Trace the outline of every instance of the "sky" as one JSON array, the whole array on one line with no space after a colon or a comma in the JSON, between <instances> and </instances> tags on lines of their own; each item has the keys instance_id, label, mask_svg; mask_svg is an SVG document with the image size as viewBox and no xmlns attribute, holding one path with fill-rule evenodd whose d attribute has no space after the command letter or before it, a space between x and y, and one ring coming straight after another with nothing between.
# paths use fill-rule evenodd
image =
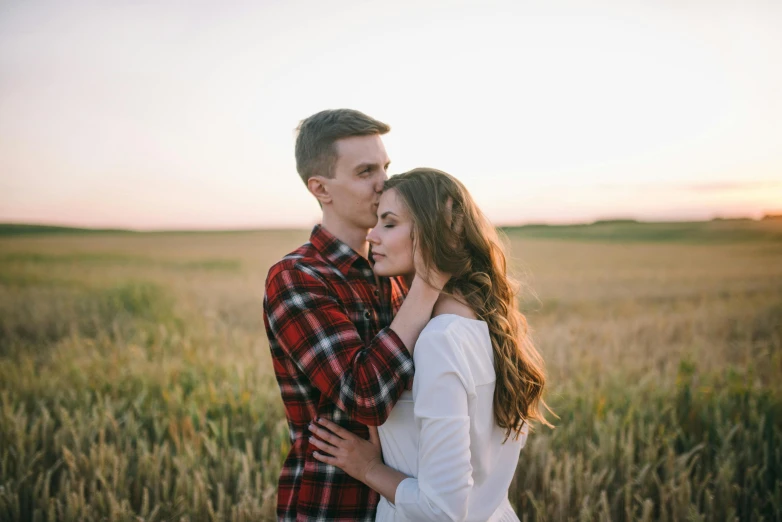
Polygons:
<instances>
[{"instance_id":1,"label":"sky","mask_svg":"<svg viewBox=\"0 0 782 522\"><path fill-rule=\"evenodd\" d=\"M293 151L296 125L302 119L325 108L353 107L392 125L384 139L394 174L419 166L437 167L460 178L495 224L587 222L598 219L680 220L762 215L782 209L782 2L661 0L656 2L388 1L124 2L30 2L0 2L0 221L133 229L307 227L319 221L320 209L296 173Z\"/></svg>"}]
</instances>

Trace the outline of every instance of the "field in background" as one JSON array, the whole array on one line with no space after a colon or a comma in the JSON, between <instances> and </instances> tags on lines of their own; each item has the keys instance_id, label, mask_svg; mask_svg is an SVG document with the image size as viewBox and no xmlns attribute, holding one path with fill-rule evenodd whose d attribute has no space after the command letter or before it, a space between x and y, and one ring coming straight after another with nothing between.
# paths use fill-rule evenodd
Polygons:
<instances>
[{"instance_id":1,"label":"field in background","mask_svg":"<svg viewBox=\"0 0 782 522\"><path fill-rule=\"evenodd\" d=\"M269 265L308 238L308 231L209 233L31 233L0 226L0 520L246 520L273 519L277 475L288 448L287 429L270 361L261 314L262 289ZM508 230L513 266L526 286L520 299L549 372L548 403L559 416L555 430L536 428L522 454L510 496L522 520L782 520L782 222L769 220L683 224L604 223L583 227L526 227Z\"/></svg>"}]
</instances>

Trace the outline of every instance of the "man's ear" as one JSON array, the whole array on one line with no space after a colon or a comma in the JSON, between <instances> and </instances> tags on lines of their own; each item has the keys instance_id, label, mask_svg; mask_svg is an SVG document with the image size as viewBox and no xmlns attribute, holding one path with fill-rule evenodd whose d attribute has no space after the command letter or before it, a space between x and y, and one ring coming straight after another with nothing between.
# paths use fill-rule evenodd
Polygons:
<instances>
[{"instance_id":1,"label":"man's ear","mask_svg":"<svg viewBox=\"0 0 782 522\"><path fill-rule=\"evenodd\" d=\"M330 203L332 199L328 189L327 182L322 176L311 176L307 181L308 190L313 194L322 206L325 203Z\"/></svg>"}]
</instances>

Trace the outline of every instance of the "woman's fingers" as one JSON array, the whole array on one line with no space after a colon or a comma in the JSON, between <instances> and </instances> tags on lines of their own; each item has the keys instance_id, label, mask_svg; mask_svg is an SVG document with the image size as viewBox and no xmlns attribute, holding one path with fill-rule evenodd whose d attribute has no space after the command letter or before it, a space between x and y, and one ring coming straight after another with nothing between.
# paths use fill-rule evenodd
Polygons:
<instances>
[{"instance_id":1,"label":"woman's fingers","mask_svg":"<svg viewBox=\"0 0 782 522\"><path fill-rule=\"evenodd\" d=\"M314 453L313 451L313 456L315 459L328 464L332 465L337 466L338 461L334 458L315 451Z\"/></svg>"},{"instance_id":2,"label":"woman's fingers","mask_svg":"<svg viewBox=\"0 0 782 522\"><path fill-rule=\"evenodd\" d=\"M328 430L315 424L310 424L309 428L311 432L316 434L321 440L324 440L335 446L339 446L341 442L345 442L343 437L339 437Z\"/></svg>"},{"instance_id":3,"label":"woman's fingers","mask_svg":"<svg viewBox=\"0 0 782 522\"><path fill-rule=\"evenodd\" d=\"M310 437L309 442L316 447L321 450L334 456L339 450L339 448L323 441L315 437Z\"/></svg>"},{"instance_id":4,"label":"woman's fingers","mask_svg":"<svg viewBox=\"0 0 782 522\"><path fill-rule=\"evenodd\" d=\"M315 422L321 425L343 439L348 439L355 436L354 434L334 423L326 419L322 418L318 418Z\"/></svg>"},{"instance_id":5,"label":"woman's fingers","mask_svg":"<svg viewBox=\"0 0 782 522\"><path fill-rule=\"evenodd\" d=\"M373 426L368 426L369 432L369 441L374 445L380 445L380 443L378 431L377 427Z\"/></svg>"},{"instance_id":6,"label":"woman's fingers","mask_svg":"<svg viewBox=\"0 0 782 522\"><path fill-rule=\"evenodd\" d=\"M330 421L323 419L319 419L308 426L312 434L308 441L318 450L311 453L316 460L339 468L350 476L361 480L375 462L381 462L381 451L378 431L375 427L369 427L369 440L364 439Z\"/></svg>"}]
</instances>

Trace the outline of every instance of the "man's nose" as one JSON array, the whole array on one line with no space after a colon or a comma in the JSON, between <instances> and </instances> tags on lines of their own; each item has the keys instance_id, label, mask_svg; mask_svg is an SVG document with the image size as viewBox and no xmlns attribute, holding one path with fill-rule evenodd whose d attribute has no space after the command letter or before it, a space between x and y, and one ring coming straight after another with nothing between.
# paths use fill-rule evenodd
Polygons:
<instances>
[{"instance_id":1,"label":"man's nose","mask_svg":"<svg viewBox=\"0 0 782 522\"><path fill-rule=\"evenodd\" d=\"M385 181L389 179L387 173L384 169L379 177L376 186L376 191L378 192L382 192L385 184Z\"/></svg>"}]
</instances>

